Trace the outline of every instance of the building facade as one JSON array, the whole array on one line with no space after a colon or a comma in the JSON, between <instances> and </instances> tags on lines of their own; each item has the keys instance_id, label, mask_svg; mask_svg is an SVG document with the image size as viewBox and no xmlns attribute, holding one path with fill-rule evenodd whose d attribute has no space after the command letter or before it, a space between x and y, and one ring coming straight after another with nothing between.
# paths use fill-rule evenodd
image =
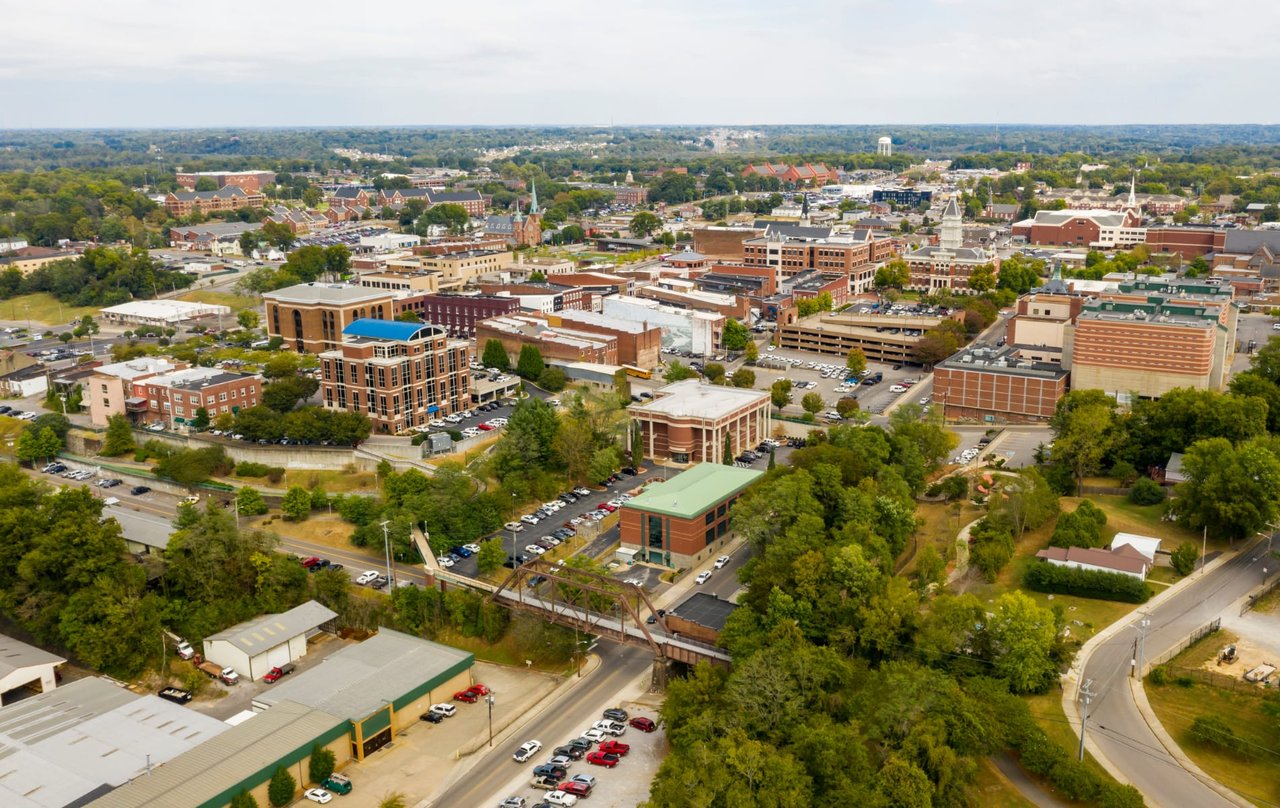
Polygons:
<instances>
[{"instance_id":1,"label":"building facade","mask_svg":"<svg viewBox=\"0 0 1280 808\"><path fill-rule=\"evenodd\" d=\"M732 457L758 445L771 432L770 397L767 392L705 384L695 378L668 385L657 390L653 399L627 408L633 420L642 430L646 456L666 458L675 463L721 463L726 453Z\"/></svg>"},{"instance_id":2,"label":"building facade","mask_svg":"<svg viewBox=\"0 0 1280 808\"><path fill-rule=\"evenodd\" d=\"M343 330L354 321L365 318L389 320L395 317L395 301L400 293L393 290L341 284L307 283L264 293L265 323L269 338L282 337L286 349L302 353L319 353L336 349L341 342Z\"/></svg>"},{"instance_id":3,"label":"building facade","mask_svg":"<svg viewBox=\"0 0 1280 808\"><path fill-rule=\"evenodd\" d=\"M445 330L438 326L359 318L342 330L342 342L334 349L321 353L321 391L324 407L363 413L369 417L376 432L395 434L467 408L470 403L470 343L449 339Z\"/></svg>"},{"instance_id":4,"label":"building facade","mask_svg":"<svg viewBox=\"0 0 1280 808\"><path fill-rule=\"evenodd\" d=\"M178 425L190 424L197 418L199 409L204 409L210 419L222 414L234 414L243 409L257 406L261 397L262 378L256 375L232 373L216 368L197 367L134 380L132 384L132 396L126 402L125 412L136 422L160 422L171 428Z\"/></svg>"},{"instance_id":5,"label":"building facade","mask_svg":"<svg viewBox=\"0 0 1280 808\"><path fill-rule=\"evenodd\" d=\"M444 327L451 337L469 338L475 335L477 323L486 319L513 314L520 310L519 299L509 296L477 294L432 294L419 296L402 301L398 304L401 309L414 311L423 322Z\"/></svg>"},{"instance_id":6,"label":"building facade","mask_svg":"<svg viewBox=\"0 0 1280 808\"><path fill-rule=\"evenodd\" d=\"M266 197L260 192L247 190L234 186L225 186L216 191L194 191L172 192L166 195L164 205L166 212L175 217L187 216L194 212L207 213L218 211L237 210L243 208L262 208L266 202Z\"/></svg>"},{"instance_id":7,"label":"building facade","mask_svg":"<svg viewBox=\"0 0 1280 808\"><path fill-rule=\"evenodd\" d=\"M274 183L276 179L275 171L252 170L250 171L224 172L211 171L207 172L178 172L175 177L177 184L187 190L194 191L200 179L210 179L219 188L230 186L238 187L247 192L261 192L265 187Z\"/></svg>"},{"instance_id":8,"label":"building facade","mask_svg":"<svg viewBox=\"0 0 1280 808\"><path fill-rule=\"evenodd\" d=\"M636 556L646 562L674 568L689 568L717 553L730 536L730 513L733 505L747 488L761 476L764 472L713 463L701 463L667 481L652 484L643 492L625 503L621 509L620 538L622 547L638 551Z\"/></svg>"},{"instance_id":9,"label":"building facade","mask_svg":"<svg viewBox=\"0 0 1280 808\"><path fill-rule=\"evenodd\" d=\"M966 349L934 366L934 402L943 408L944 418L949 422L1015 424L1046 422L1053 415L1058 401L1067 392L1069 372L1059 364L1031 361L1024 358L1012 347Z\"/></svg>"}]
</instances>

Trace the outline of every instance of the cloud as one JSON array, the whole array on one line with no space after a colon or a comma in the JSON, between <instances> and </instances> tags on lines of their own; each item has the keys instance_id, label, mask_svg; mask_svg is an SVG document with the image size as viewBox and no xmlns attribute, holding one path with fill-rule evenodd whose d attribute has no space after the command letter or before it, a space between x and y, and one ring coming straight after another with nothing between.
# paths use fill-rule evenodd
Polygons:
<instances>
[{"instance_id":1,"label":"cloud","mask_svg":"<svg viewBox=\"0 0 1280 808\"><path fill-rule=\"evenodd\" d=\"M784 5L763 0L562 0L466 3L404 2L330 4L296 0L208 3L117 0L66 11L64 4L23 4L6 12L6 46L0 53L0 126L596 123L601 121L738 123L1248 121L1263 115L1280 59L1272 45L1280 31L1280 17L1269 4L1253 0L1214 4L1177 0L1078 0L1055 4L1005 0L796 0Z\"/></svg>"}]
</instances>

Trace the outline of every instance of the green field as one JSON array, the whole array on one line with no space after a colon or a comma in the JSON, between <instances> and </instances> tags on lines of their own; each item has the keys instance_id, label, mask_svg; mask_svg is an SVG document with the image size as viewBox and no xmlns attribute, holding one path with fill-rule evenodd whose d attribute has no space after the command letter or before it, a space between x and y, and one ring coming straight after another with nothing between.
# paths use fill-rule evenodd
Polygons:
<instances>
[{"instance_id":1,"label":"green field","mask_svg":"<svg viewBox=\"0 0 1280 808\"><path fill-rule=\"evenodd\" d=\"M212 290L196 290L182 294L178 299L186 301L203 303L213 305L224 305L230 307L234 312L245 309L258 309L262 302L256 297Z\"/></svg>"},{"instance_id":2,"label":"green field","mask_svg":"<svg viewBox=\"0 0 1280 808\"><path fill-rule=\"evenodd\" d=\"M48 293L34 293L0 301L0 319L21 323L29 319L33 327L61 325L79 319L86 314L96 315L98 307L78 307L62 303Z\"/></svg>"}]
</instances>

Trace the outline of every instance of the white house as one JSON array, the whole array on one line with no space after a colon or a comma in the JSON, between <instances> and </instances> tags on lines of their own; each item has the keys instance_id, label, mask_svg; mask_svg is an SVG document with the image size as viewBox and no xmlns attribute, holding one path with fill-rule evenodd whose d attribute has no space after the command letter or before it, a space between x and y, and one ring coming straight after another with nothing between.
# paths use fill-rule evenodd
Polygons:
<instances>
[{"instance_id":1,"label":"white house","mask_svg":"<svg viewBox=\"0 0 1280 808\"><path fill-rule=\"evenodd\" d=\"M1122 547L1127 545L1138 551L1147 561L1150 566L1155 566L1155 556L1161 546L1161 540L1157 538L1122 532L1115 534L1109 549L1114 553Z\"/></svg>"},{"instance_id":2,"label":"white house","mask_svg":"<svg viewBox=\"0 0 1280 808\"><path fill-rule=\"evenodd\" d=\"M220 665L230 667L247 679L258 680L272 668L300 658L306 654L308 636L312 636L337 617L336 613L314 601L309 601L282 614L266 615L238 625L205 639L203 645L205 658Z\"/></svg>"},{"instance_id":3,"label":"white house","mask_svg":"<svg viewBox=\"0 0 1280 808\"><path fill-rule=\"evenodd\" d=\"M25 688L40 692L47 692L56 688L55 667L67 661L53 654L6 636L0 634L0 705L8 704L20 695L19 691Z\"/></svg>"},{"instance_id":4,"label":"white house","mask_svg":"<svg viewBox=\"0 0 1280 808\"><path fill-rule=\"evenodd\" d=\"M1036 556L1053 565L1104 572L1125 574L1143 581L1153 563L1131 544L1123 543L1116 549L1070 547L1066 548L1050 547L1038 552Z\"/></svg>"}]
</instances>

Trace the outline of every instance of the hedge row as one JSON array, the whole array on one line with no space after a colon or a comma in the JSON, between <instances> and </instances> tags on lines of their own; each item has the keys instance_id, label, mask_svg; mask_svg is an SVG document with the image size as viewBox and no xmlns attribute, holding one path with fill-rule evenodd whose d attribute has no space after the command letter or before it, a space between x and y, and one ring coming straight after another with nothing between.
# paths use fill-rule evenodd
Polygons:
<instances>
[{"instance_id":1,"label":"hedge row","mask_svg":"<svg viewBox=\"0 0 1280 808\"><path fill-rule=\"evenodd\" d=\"M1151 597L1152 591L1144 581L1125 574L1065 567L1045 562L1032 564L1025 574L1024 583L1028 588L1037 591L1135 603L1144 603Z\"/></svg>"},{"instance_id":2,"label":"hedge row","mask_svg":"<svg viewBox=\"0 0 1280 808\"><path fill-rule=\"evenodd\" d=\"M245 477L268 477L271 482L279 482L283 477L286 470L282 467L272 467L261 463L249 462L239 462L235 468L235 472L238 476Z\"/></svg>"}]
</instances>

